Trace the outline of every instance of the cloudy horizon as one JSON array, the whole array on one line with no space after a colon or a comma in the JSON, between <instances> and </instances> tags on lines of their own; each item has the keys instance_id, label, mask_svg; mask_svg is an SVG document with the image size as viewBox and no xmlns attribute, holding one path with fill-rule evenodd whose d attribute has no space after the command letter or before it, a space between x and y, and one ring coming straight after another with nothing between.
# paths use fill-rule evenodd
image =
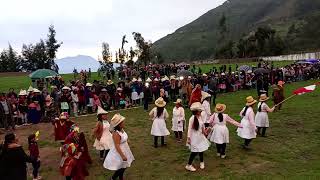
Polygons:
<instances>
[{"instance_id":1,"label":"cloudy horizon","mask_svg":"<svg viewBox=\"0 0 320 180\"><path fill-rule=\"evenodd\" d=\"M173 32L180 27L189 23L208 11L222 4L226 0L201 0L197 1L189 0L161 0L156 1L140 0L131 1L127 0L70 0L66 1L62 0L51 1L47 0L31 0L27 1L21 0L10 0L2 3L2 11L0 11L0 50L7 48L9 42L19 54L23 44L37 43L41 39L46 39L49 25L53 24L57 33L56 40L64 42L58 51L57 58L62 58L67 56L88 55L97 59L101 52L101 42L108 42L111 50L114 51L121 46L122 35L126 35L129 42L126 46L127 50L131 46L135 47L135 43L132 37L132 32L140 32L145 39L153 42Z\"/></svg>"}]
</instances>

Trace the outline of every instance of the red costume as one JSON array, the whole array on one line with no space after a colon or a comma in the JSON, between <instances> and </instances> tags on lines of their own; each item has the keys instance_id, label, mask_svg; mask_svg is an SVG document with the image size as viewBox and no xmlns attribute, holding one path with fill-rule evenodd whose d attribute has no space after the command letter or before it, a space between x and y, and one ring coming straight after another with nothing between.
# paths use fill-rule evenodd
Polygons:
<instances>
[{"instance_id":1,"label":"red costume","mask_svg":"<svg viewBox=\"0 0 320 180\"><path fill-rule=\"evenodd\" d=\"M196 87L191 94L191 96L189 102L189 106L190 106L195 102L200 102L201 104L201 96L202 98L201 91L201 87L197 86Z\"/></svg>"},{"instance_id":2,"label":"red costume","mask_svg":"<svg viewBox=\"0 0 320 180\"><path fill-rule=\"evenodd\" d=\"M55 137L55 141L58 141L65 140L66 137L68 133L68 129L66 123L66 121L61 119L62 120L55 120L54 123L54 129Z\"/></svg>"}]
</instances>

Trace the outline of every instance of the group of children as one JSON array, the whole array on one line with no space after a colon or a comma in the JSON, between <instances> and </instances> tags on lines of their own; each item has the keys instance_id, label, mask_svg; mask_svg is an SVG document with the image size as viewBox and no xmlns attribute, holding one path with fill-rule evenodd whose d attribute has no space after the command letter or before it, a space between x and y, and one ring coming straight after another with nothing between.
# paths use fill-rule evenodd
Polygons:
<instances>
[{"instance_id":1,"label":"group of children","mask_svg":"<svg viewBox=\"0 0 320 180\"><path fill-rule=\"evenodd\" d=\"M227 107L225 104L216 104L214 111L214 113L211 113L210 106L210 101L211 95L202 91L200 98L193 98L198 99L191 103L190 108L192 115L189 120L187 130L187 145L191 152L188 163L185 168L189 171L196 171L196 168L191 164L198 154L200 158L200 170L205 168L203 157L203 153L210 147L211 142L216 144L217 156L223 159L226 158L226 147L229 142L229 131L226 124L229 123L237 127L237 135L244 139L243 149L248 149L251 141L255 138L257 134L262 136L266 136L266 130L269 126L268 113L273 112L276 107L270 108L269 107L266 102L270 98L265 94L260 95L257 114L255 116L254 105L258 102L252 96L246 97L246 106L241 110L240 115L242 119L240 123L231 118L229 115L224 113ZM155 101L155 107L150 111L149 115L153 122L151 130L151 135L154 136L154 147L158 148L158 140L160 136L162 146L165 146L164 136L171 135L166 126L166 121L169 117L168 113L165 107L167 102L161 97ZM172 129L178 142L182 142L182 137L186 122L185 119L185 113L181 99L178 98L173 109L172 125Z\"/></svg>"}]
</instances>

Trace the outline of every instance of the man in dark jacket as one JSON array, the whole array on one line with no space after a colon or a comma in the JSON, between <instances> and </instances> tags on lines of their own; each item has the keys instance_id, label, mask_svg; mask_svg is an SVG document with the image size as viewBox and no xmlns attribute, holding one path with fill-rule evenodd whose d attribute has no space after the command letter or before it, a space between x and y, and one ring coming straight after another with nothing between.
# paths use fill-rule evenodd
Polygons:
<instances>
[{"instance_id":1,"label":"man in dark jacket","mask_svg":"<svg viewBox=\"0 0 320 180\"><path fill-rule=\"evenodd\" d=\"M213 77L213 76L209 79L208 86L208 92L212 97L213 103L214 105L216 104L215 100L216 102L217 91L217 87L218 81L217 77Z\"/></svg>"},{"instance_id":2,"label":"man in dark jacket","mask_svg":"<svg viewBox=\"0 0 320 180\"><path fill-rule=\"evenodd\" d=\"M7 131L11 125L12 129L15 129L15 124L13 118L12 106L10 102L9 101L8 102L4 93L0 93L0 120L1 126L5 128Z\"/></svg>"}]
</instances>

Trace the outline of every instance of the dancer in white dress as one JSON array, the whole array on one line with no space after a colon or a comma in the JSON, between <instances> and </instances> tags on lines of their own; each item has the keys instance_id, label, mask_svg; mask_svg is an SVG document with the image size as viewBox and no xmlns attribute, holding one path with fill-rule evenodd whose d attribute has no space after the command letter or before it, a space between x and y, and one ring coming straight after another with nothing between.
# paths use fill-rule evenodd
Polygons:
<instances>
[{"instance_id":1,"label":"dancer in white dress","mask_svg":"<svg viewBox=\"0 0 320 180\"><path fill-rule=\"evenodd\" d=\"M269 126L268 112L269 113L270 113L274 111L275 107L274 107L270 109L266 102L269 98L266 94L261 94L259 100L260 101L258 104L258 111L255 117L255 122L258 130L257 131L258 135L262 135L263 138L264 137L265 137L266 130ZM262 134L261 133L261 128L262 130Z\"/></svg>"},{"instance_id":2,"label":"dancer in white dress","mask_svg":"<svg viewBox=\"0 0 320 180\"><path fill-rule=\"evenodd\" d=\"M109 113L99 106L98 107L97 115L98 121L94 129L93 134L96 139L93 145L96 149L96 150L100 151L100 159L103 160L104 160L110 149L113 145L112 135L111 134L109 130L110 125L108 121L107 120L108 116L106 115Z\"/></svg>"},{"instance_id":3,"label":"dancer in white dress","mask_svg":"<svg viewBox=\"0 0 320 180\"><path fill-rule=\"evenodd\" d=\"M151 110L149 114L149 115L153 122L151 130L151 135L155 136L154 137L154 147L158 148L158 137L161 137L161 145L164 146L166 145L164 141L164 136L166 136L170 135L170 133L167 128L166 125L166 119L169 118L169 115L166 109L165 108L166 103L162 97L159 97L155 102L156 107Z\"/></svg>"},{"instance_id":4,"label":"dancer in white dress","mask_svg":"<svg viewBox=\"0 0 320 180\"><path fill-rule=\"evenodd\" d=\"M206 137L207 133L202 118L201 113L203 110L203 108L200 102L196 102L191 105L190 109L191 109L193 115L190 117L189 121L188 130L187 141L187 145L190 148L191 152L188 163L185 168L189 171L196 171L196 170L192 164L193 161L197 154L199 154L200 160L200 169L204 169L205 167L203 157L204 151L208 150L210 143L207 139Z\"/></svg>"},{"instance_id":5,"label":"dancer in white dress","mask_svg":"<svg viewBox=\"0 0 320 180\"><path fill-rule=\"evenodd\" d=\"M244 128L238 128L237 130L238 136L244 139L245 140L244 143L243 148L248 149L249 145L252 140L252 139L256 138L256 127L254 119L255 118L255 114L253 110L253 105L256 104L257 101L252 98L254 97L250 96L246 98L247 104L246 102L246 107L244 107L240 113L241 118L242 116L241 125Z\"/></svg>"},{"instance_id":6,"label":"dancer in white dress","mask_svg":"<svg viewBox=\"0 0 320 180\"><path fill-rule=\"evenodd\" d=\"M211 95L209 93L202 91L201 94L202 95L201 100L203 109L204 109L201 114L202 116L202 118L206 126L208 126L208 122L210 118L211 114L210 103L209 104Z\"/></svg>"},{"instance_id":7,"label":"dancer in white dress","mask_svg":"<svg viewBox=\"0 0 320 180\"><path fill-rule=\"evenodd\" d=\"M110 170L115 171L111 179L114 180L118 178L123 180L123 175L126 168L130 167L132 162L135 160L127 141L128 140L128 136L126 132L124 130L125 125L124 123L125 117L124 117L119 114L115 114L111 120L110 127L110 131L112 131L112 134L114 145L110 150L105 160L103 165L106 169Z\"/></svg>"},{"instance_id":8,"label":"dancer in white dress","mask_svg":"<svg viewBox=\"0 0 320 180\"><path fill-rule=\"evenodd\" d=\"M226 148L226 144L229 143L229 131L226 125L227 122L241 128L241 124L234 120L227 114L222 113L226 110L226 105L224 104L217 104L215 108L215 112L210 118L209 122L213 132L212 133L210 139L210 141L215 143L216 144L217 154L218 157L225 158L226 156L225 152Z\"/></svg>"},{"instance_id":9,"label":"dancer in white dress","mask_svg":"<svg viewBox=\"0 0 320 180\"><path fill-rule=\"evenodd\" d=\"M180 99L176 99L178 100L174 103L176 104L174 108L173 109L172 126L172 131L174 131L175 137L176 138L178 142L182 142L182 136L184 128L185 118L185 114L184 109L182 105L182 100Z\"/></svg>"}]
</instances>

